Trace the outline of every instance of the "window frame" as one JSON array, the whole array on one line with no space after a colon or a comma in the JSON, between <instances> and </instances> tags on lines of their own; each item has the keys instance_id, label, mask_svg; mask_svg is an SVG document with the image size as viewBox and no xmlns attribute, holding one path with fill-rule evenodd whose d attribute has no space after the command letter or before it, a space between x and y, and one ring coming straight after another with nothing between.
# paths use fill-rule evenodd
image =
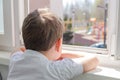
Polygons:
<instances>
[{"instance_id":1,"label":"window frame","mask_svg":"<svg viewBox=\"0 0 120 80\"><path fill-rule=\"evenodd\" d=\"M11 50L12 50L17 47L21 46L20 31L21 25L24 18L29 12L29 0L9 0L9 3L8 0L3 0L4 17L4 21L5 35L0 35L0 49ZM108 13L109 13L108 16L108 20L107 25L109 29L108 34L108 39L107 43L108 47L107 50L103 49L90 48L78 46L64 45L63 44L63 49L68 49L69 51L69 49L74 51L75 50L84 51L88 51L88 48L90 52L94 52L94 51L98 53L105 53L110 55L114 54L116 59L120 59L119 57L120 55L119 47L120 48L119 44L120 44L119 40L120 40L119 38L120 34L119 35L120 30L119 25L120 25L119 21L120 21L118 17L120 17L119 12L120 14L120 9L119 11L120 5L120 1L118 0L109 0L109 5L110 3L109 7L113 7L114 6L114 10L116 11L112 11L111 8ZM58 4L53 5L50 1L50 7L51 11L55 12L57 10L52 10L55 8L52 8ZM57 15L61 17L62 11L61 7L59 6L61 12L57 13ZM115 28L113 32L111 31L114 29L110 27L115 26ZM62 2L58 2L58 3L62 5ZM109 19L113 19L114 22L113 22ZM9 10L9 15L5 12L8 12ZM8 26L11 26L9 29ZM16 20L17 18L18 20L18 21ZM55 2L57 2L56 0ZM112 5L113 3L114 5ZM6 5L8 6L5 6ZM21 7L22 6L24 7ZM114 16L111 16L112 15ZM111 25L113 26L110 26ZM16 27L17 26L19 27ZM5 45L2 45L3 44Z\"/></svg>"},{"instance_id":2,"label":"window frame","mask_svg":"<svg viewBox=\"0 0 120 80\"><path fill-rule=\"evenodd\" d=\"M4 19L3 18L3 9L0 11L2 11L0 17L1 15L1 18L3 21L1 21L2 23L2 27L4 27L4 21L3 23ZM1 3L0 8L3 8L3 0L1 0L1 1L0 5ZM1 30L0 35L3 35L4 33L4 28L2 28L2 32Z\"/></svg>"},{"instance_id":3,"label":"window frame","mask_svg":"<svg viewBox=\"0 0 120 80\"><path fill-rule=\"evenodd\" d=\"M4 30L4 34L0 34L0 49L11 49L10 45L11 46L14 45L12 41L13 41L13 39L12 34L13 34L11 26L12 27L13 26L13 22L11 21L13 21L12 14L12 9L13 11L12 6L12 0L6 1L8 0L3 0L3 18L4 22L3 20ZM6 7L6 5L7 5L7 6ZM9 28L9 26L10 26L10 27ZM9 40L9 41L8 42L8 40Z\"/></svg>"},{"instance_id":4,"label":"window frame","mask_svg":"<svg viewBox=\"0 0 120 80\"><path fill-rule=\"evenodd\" d=\"M22 25L24 17L28 14L28 5L27 7L29 0L8 0L10 1L6 0L3 0L3 12L4 22L3 20L4 24L4 34L2 35L0 35L0 50L3 50L12 51L17 48L20 47L20 33L21 35L20 29Z\"/></svg>"},{"instance_id":5,"label":"window frame","mask_svg":"<svg viewBox=\"0 0 120 80\"><path fill-rule=\"evenodd\" d=\"M119 58L120 60L120 50L119 52L120 45L119 47L120 44L119 39L120 41L119 36L120 38L120 27L119 29L120 22L119 24L120 20L119 17L120 19L120 13L119 15L120 11L119 8L120 10L120 1L118 0L116 0L112 1L114 0L109 0L109 6L108 15L108 19L107 23L109 23L107 25L109 29L108 32L108 44L107 42L108 46L108 52L110 56L113 55L114 55L114 58L118 60Z\"/></svg>"}]
</instances>

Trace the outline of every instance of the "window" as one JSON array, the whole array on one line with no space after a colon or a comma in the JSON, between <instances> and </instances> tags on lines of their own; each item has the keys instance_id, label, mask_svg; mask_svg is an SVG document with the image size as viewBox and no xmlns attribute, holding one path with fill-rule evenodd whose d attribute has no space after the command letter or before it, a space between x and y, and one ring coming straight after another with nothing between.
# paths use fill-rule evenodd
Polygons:
<instances>
[{"instance_id":1,"label":"window","mask_svg":"<svg viewBox=\"0 0 120 80\"><path fill-rule=\"evenodd\" d=\"M4 23L3 18L3 0L0 0L0 34L3 34L4 32L4 26L3 21Z\"/></svg>"},{"instance_id":2,"label":"window","mask_svg":"<svg viewBox=\"0 0 120 80\"><path fill-rule=\"evenodd\" d=\"M107 42L106 38L107 34L106 36L107 29L106 27L107 11L108 2L107 4L106 0L63 0L63 17L65 26L65 30L66 32L64 34L63 42L64 44L73 45L83 46L99 48L103 48L105 49L107 47L106 40Z\"/></svg>"},{"instance_id":3,"label":"window","mask_svg":"<svg viewBox=\"0 0 120 80\"><path fill-rule=\"evenodd\" d=\"M11 14L12 10L11 3L13 1L9 0L10 1L6 0L0 0L0 30L2 34L1 36L0 34L0 48L1 50L6 49L11 49L13 40L12 37L12 32L13 34L12 29L12 25L13 27L12 22L12 15Z\"/></svg>"},{"instance_id":4,"label":"window","mask_svg":"<svg viewBox=\"0 0 120 80\"><path fill-rule=\"evenodd\" d=\"M75 49L95 52L102 53L108 53L110 54L115 53L116 55L116 49L117 45L115 45L120 43L118 42L117 41L117 35L119 35L119 34L115 32L118 32L116 28L118 27L117 23L116 23L118 20L116 14L118 14L119 9L118 6L119 0L114 0L116 1L110 0L62 0L56 1L58 0L54 0L48 1L50 0L44 0L46 1L41 1L45 4L41 6L43 7L41 8L47 7L51 9L51 11L52 11L64 20L65 20L66 31L66 33L68 29L68 33L68 34L72 34L69 31L73 31L73 36L69 35L71 36L67 39L70 39L66 42L67 41L64 41L65 45L64 45L63 46L64 49ZM84 44L77 43L76 39L74 38L73 38L75 34L79 34L77 33L84 33L84 35L82 35L83 41L84 43L84 39L86 39L88 40L88 44L86 41ZM66 17L66 14L70 13L66 11L65 4L67 4L67 6L72 5L71 8L70 7L68 8L72 11L69 10L67 10L71 12L70 16L71 17ZM103 48L92 48L96 45L92 45L97 43ZM39 5L35 4L37 5L33 5L30 7L34 7L34 9L38 8ZM93 27L94 25L94 28L99 28L97 29L93 29ZM69 41L69 40L71 40L71 44ZM81 47L83 46L88 46L86 47ZM108 11L108 15L106 15L107 13ZM33 3L37 3L37 0L36 2ZM98 27L95 27L96 25ZM79 37L79 35L76 36ZM31 2L30 5L32 4ZM73 26L75 27L70 27ZM70 44L68 45L65 44ZM103 45L105 44L106 46ZM31 1L33 0L29 0ZM92 28L93 30L92 32ZM94 36L93 34L94 32ZM90 7L87 7L88 6ZM77 16L79 17L76 17Z\"/></svg>"},{"instance_id":5,"label":"window","mask_svg":"<svg viewBox=\"0 0 120 80\"><path fill-rule=\"evenodd\" d=\"M15 48L20 46L20 38L19 36L20 32L20 28L22 21L24 17L24 13L25 13L28 11L26 9L25 12L24 11L24 0L1 0L0 1L0 30L2 30L2 33L4 28L4 34L2 35L0 35L0 50L6 50L11 51ZM3 26L1 26L2 23L1 22L3 22ZM28 0L25 0L26 2ZM3 21L4 19L4 23Z\"/></svg>"},{"instance_id":6,"label":"window","mask_svg":"<svg viewBox=\"0 0 120 80\"><path fill-rule=\"evenodd\" d=\"M45 4L40 6L43 8L43 7L47 7L49 8L60 17L64 20L66 20L66 19L63 14L65 12L64 9L63 2L66 1L66 2L69 1L69 5L70 4L74 5L76 3L71 1L81 1L81 7L86 7L82 4L83 2L86 6L89 2L89 6L91 3L91 9L87 10L90 12L88 12L85 10L89 8L86 8L81 11L80 12L81 8L80 8L78 12L82 15L80 15L76 13L74 8L72 8L73 12L72 10L71 18L68 18L66 24L67 22L70 23L65 25L67 25L66 30L75 31L77 31L76 33L80 33L76 30L84 30L79 32L81 33L83 32L87 35L87 40L89 38L88 35L89 36L93 35L89 33L92 27L91 26L95 25L94 21L100 21L101 24L105 24L104 18L105 20L105 14L104 14L106 7L107 6L102 4L108 4L108 18L106 18L107 22L106 31L107 34L106 39L107 49L105 48L101 49L101 48L98 49L89 47L90 46L93 44L84 46L88 46L88 48L84 47L86 48L81 47L81 46L81 44L75 43L75 38L74 38L73 39L73 43L69 45L64 45L63 48L68 49L73 49L81 51L81 50L90 51L101 53L103 52L103 53L107 51L108 49L108 53L113 54L115 54L117 60L120 52L119 47L120 49L119 42L119 34L120 30L118 26L120 25L119 19L120 15L119 14L120 2L119 0L44 0L44 1L40 0L44 3ZM6 47L6 45L9 50L11 47L16 47L20 46L20 35L19 31L22 21L24 18L24 16L28 14L29 10L32 11L33 7L35 9L39 7L39 5L32 5L32 0L21 0L19 1L3 0L3 8L1 9L5 9L3 11L4 15L3 16L5 22L4 23L4 31L5 35L0 36L0 49ZM98 14L94 13L91 13L89 17L85 15L91 12L92 8L94 8L95 12L99 10L99 12L102 14L97 13L102 17L97 16L99 18L95 18L96 16ZM94 36L101 40L98 40L98 42L102 40L102 41L104 44L104 35L101 34L100 38L98 36ZM99 4L96 6L92 4L97 3ZM70 29L71 25L73 25L75 26ZM79 23L79 21L81 21L84 23ZM88 22L89 26L87 26L86 22L87 24ZM86 5L85 1L88 3ZM69 24L72 22L74 24ZM104 32L106 30L103 30L103 34ZM81 38L86 38L85 36ZM74 46L76 45L80 45L80 46ZM75 17L78 16L78 19ZM69 21L73 19L73 21ZM84 24L85 26L84 28L83 26ZM97 32L96 30L96 34L98 34ZM2 3L1 1L0 5ZM97 14L96 15L92 15L95 14ZM82 25L82 27L78 27L81 26ZM86 30L86 34L85 31L85 29ZM36 3L38 2L33 2ZM32 6L32 10L31 8ZM68 44L67 42L66 44ZM109 2L106 2L107 1ZM79 5L80 7L80 4ZM82 17L84 18L81 18ZM81 29L78 29L79 28ZM73 36L74 37L74 34ZM74 43L76 44L73 44ZM83 47L83 44L82 45Z\"/></svg>"}]
</instances>

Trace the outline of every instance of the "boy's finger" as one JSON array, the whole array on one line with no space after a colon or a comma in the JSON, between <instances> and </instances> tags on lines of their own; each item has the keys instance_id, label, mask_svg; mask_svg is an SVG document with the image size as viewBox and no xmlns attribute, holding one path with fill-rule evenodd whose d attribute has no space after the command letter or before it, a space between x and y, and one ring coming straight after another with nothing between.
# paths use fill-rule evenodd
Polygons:
<instances>
[{"instance_id":1,"label":"boy's finger","mask_svg":"<svg viewBox=\"0 0 120 80\"><path fill-rule=\"evenodd\" d=\"M21 47L20 50L24 52L26 49L25 47Z\"/></svg>"},{"instance_id":2,"label":"boy's finger","mask_svg":"<svg viewBox=\"0 0 120 80\"><path fill-rule=\"evenodd\" d=\"M19 48L15 48L12 52L11 54L12 56L15 52L20 51L24 52L26 50L24 46L23 46Z\"/></svg>"}]
</instances>

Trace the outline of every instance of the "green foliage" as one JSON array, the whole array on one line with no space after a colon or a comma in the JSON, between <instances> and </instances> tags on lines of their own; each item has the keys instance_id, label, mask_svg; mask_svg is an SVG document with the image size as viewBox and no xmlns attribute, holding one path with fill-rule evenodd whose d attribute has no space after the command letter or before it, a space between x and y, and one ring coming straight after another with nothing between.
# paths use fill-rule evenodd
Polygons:
<instances>
[{"instance_id":1,"label":"green foliage","mask_svg":"<svg viewBox=\"0 0 120 80\"><path fill-rule=\"evenodd\" d=\"M72 29L72 23L69 23L67 27L69 31L70 30Z\"/></svg>"},{"instance_id":2,"label":"green foliage","mask_svg":"<svg viewBox=\"0 0 120 80\"><path fill-rule=\"evenodd\" d=\"M64 21L67 21L68 20L68 16L66 15L64 15Z\"/></svg>"}]
</instances>

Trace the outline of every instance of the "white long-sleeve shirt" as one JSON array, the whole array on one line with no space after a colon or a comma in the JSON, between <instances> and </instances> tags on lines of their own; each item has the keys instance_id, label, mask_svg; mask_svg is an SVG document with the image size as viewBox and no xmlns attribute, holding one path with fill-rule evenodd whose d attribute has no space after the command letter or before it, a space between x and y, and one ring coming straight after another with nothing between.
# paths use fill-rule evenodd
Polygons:
<instances>
[{"instance_id":1,"label":"white long-sleeve shirt","mask_svg":"<svg viewBox=\"0 0 120 80\"><path fill-rule=\"evenodd\" d=\"M17 52L13 54L10 61L9 72L8 79L6 80L67 80L71 79L76 76L81 75L79 74L83 73L83 68L82 64L78 64L73 61L70 59L64 58L66 59L55 61L51 61L46 58L43 54L36 51L31 50L27 50L23 53L21 52Z\"/></svg>"}]
</instances>

